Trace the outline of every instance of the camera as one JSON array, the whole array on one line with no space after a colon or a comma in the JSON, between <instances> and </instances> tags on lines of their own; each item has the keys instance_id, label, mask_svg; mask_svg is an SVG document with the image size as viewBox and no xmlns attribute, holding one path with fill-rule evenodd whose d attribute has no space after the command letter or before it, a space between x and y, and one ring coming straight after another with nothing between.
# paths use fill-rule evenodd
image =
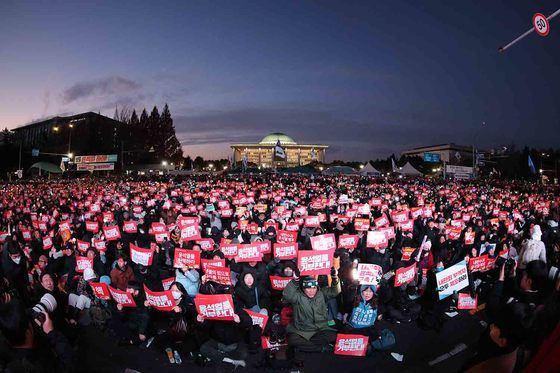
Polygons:
<instances>
[{"instance_id":1,"label":"camera","mask_svg":"<svg viewBox=\"0 0 560 373\"><path fill-rule=\"evenodd\" d=\"M507 259L500 256L496 258L495 266L496 268L500 268L505 262L505 267L504 272L509 274L515 265L515 260L511 258Z\"/></svg>"},{"instance_id":2,"label":"camera","mask_svg":"<svg viewBox=\"0 0 560 373\"><path fill-rule=\"evenodd\" d=\"M45 321L45 316L42 312L51 313L56 310L57 306L57 301L51 294L47 293L41 297L40 301L29 310L29 315L34 319L38 320L42 326Z\"/></svg>"}]
</instances>

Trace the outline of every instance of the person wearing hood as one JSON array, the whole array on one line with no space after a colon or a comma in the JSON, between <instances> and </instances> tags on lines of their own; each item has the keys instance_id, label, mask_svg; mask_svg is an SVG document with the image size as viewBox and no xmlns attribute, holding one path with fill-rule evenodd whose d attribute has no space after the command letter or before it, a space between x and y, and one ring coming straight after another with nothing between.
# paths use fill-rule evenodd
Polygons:
<instances>
[{"instance_id":1,"label":"person wearing hood","mask_svg":"<svg viewBox=\"0 0 560 373\"><path fill-rule=\"evenodd\" d=\"M544 244L541 240L542 233L540 226L537 224L531 228L531 238L523 242L519 255L518 269L521 270L525 269L528 263L534 260L539 260L546 263L546 248Z\"/></svg>"},{"instance_id":2,"label":"person wearing hood","mask_svg":"<svg viewBox=\"0 0 560 373\"><path fill-rule=\"evenodd\" d=\"M377 287L374 285L361 285L360 288L359 293L356 297L353 309L344 328L345 332L351 334L356 334L368 336L370 344L381 336L374 325L377 318L378 308Z\"/></svg>"},{"instance_id":3,"label":"person wearing hood","mask_svg":"<svg viewBox=\"0 0 560 373\"><path fill-rule=\"evenodd\" d=\"M17 291L24 303L29 301L29 297L27 289L28 279L28 272L27 261L23 252L16 243L10 240L5 245L2 254L2 265L1 267L3 275Z\"/></svg>"}]
</instances>

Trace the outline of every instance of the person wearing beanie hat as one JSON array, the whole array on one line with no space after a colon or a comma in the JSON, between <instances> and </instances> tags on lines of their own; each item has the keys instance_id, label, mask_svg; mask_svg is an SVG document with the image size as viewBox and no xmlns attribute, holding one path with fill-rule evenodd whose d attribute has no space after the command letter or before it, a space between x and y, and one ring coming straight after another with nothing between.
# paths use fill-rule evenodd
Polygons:
<instances>
[{"instance_id":1,"label":"person wearing beanie hat","mask_svg":"<svg viewBox=\"0 0 560 373\"><path fill-rule=\"evenodd\" d=\"M528 263L534 260L539 260L546 263L546 248L544 244L541 240L542 232L540 227L537 223L531 230L531 239L525 240L522 245L519 255L518 269L521 270L525 269Z\"/></svg>"}]
</instances>

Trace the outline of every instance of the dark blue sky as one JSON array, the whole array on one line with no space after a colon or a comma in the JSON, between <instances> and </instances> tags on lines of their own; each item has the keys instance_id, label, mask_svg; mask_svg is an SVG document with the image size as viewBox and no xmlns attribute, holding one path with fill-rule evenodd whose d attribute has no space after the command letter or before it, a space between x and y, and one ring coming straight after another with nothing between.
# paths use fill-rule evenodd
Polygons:
<instances>
[{"instance_id":1,"label":"dark blue sky","mask_svg":"<svg viewBox=\"0 0 560 373\"><path fill-rule=\"evenodd\" d=\"M331 145L327 158L367 160L416 146L448 142L471 144L474 140L481 148L512 143L540 146L560 146L560 18L552 20L550 36L543 38L533 34L501 55L496 50L531 27L532 14L537 11L548 15L560 7L560 3L552 0L454 1L239 1L0 1L0 126L14 127L47 116L93 110L112 116L116 104L142 109L169 103L177 132L186 154L211 158L230 155L229 142L256 141L270 132L285 132L299 142L317 142Z\"/></svg>"}]
</instances>

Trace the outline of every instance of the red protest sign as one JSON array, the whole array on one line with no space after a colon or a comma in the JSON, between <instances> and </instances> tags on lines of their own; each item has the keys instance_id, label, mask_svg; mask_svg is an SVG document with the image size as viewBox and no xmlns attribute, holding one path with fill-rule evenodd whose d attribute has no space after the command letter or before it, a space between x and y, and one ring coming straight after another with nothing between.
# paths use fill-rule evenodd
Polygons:
<instances>
[{"instance_id":1,"label":"red protest sign","mask_svg":"<svg viewBox=\"0 0 560 373\"><path fill-rule=\"evenodd\" d=\"M406 220L399 223L399 226L403 232L412 231L413 231L413 220L409 219L410 220Z\"/></svg>"},{"instance_id":2,"label":"red protest sign","mask_svg":"<svg viewBox=\"0 0 560 373\"><path fill-rule=\"evenodd\" d=\"M231 294L222 294L208 295L199 293L195 299L195 304L198 314L204 316L204 318L214 320L233 320L234 311L233 302Z\"/></svg>"},{"instance_id":3,"label":"red protest sign","mask_svg":"<svg viewBox=\"0 0 560 373\"><path fill-rule=\"evenodd\" d=\"M279 291L283 291L287 285L292 279L292 277L273 276L269 276L270 281L272 289L275 290Z\"/></svg>"},{"instance_id":4,"label":"red protest sign","mask_svg":"<svg viewBox=\"0 0 560 373\"><path fill-rule=\"evenodd\" d=\"M123 224L123 231L126 233L132 234L137 233L137 224L135 221L131 220L132 221L125 221Z\"/></svg>"},{"instance_id":5,"label":"red protest sign","mask_svg":"<svg viewBox=\"0 0 560 373\"><path fill-rule=\"evenodd\" d=\"M166 226L164 223L156 222L152 222L151 226L152 234L165 233L167 232Z\"/></svg>"},{"instance_id":6,"label":"red protest sign","mask_svg":"<svg viewBox=\"0 0 560 373\"><path fill-rule=\"evenodd\" d=\"M459 293L458 303L457 305L457 309L462 309L467 310L476 309L477 307L477 297L476 295L473 299L469 294L463 293Z\"/></svg>"},{"instance_id":7,"label":"red protest sign","mask_svg":"<svg viewBox=\"0 0 560 373\"><path fill-rule=\"evenodd\" d=\"M397 287L411 282L415 279L416 273L416 262L408 267L404 267L397 269L395 276L394 286Z\"/></svg>"},{"instance_id":8,"label":"red protest sign","mask_svg":"<svg viewBox=\"0 0 560 373\"><path fill-rule=\"evenodd\" d=\"M179 268L188 267L198 269L200 268L200 251L195 250L191 250L176 248L174 255L173 268Z\"/></svg>"},{"instance_id":9,"label":"red protest sign","mask_svg":"<svg viewBox=\"0 0 560 373\"><path fill-rule=\"evenodd\" d=\"M191 224L184 226L181 230L181 239L184 241L197 240L201 239L200 233L199 226L198 224Z\"/></svg>"},{"instance_id":10,"label":"red protest sign","mask_svg":"<svg viewBox=\"0 0 560 373\"><path fill-rule=\"evenodd\" d=\"M300 275L325 275L330 273L330 270L333 265L333 261L334 249L326 251L298 251L298 268L300 272Z\"/></svg>"},{"instance_id":11,"label":"red protest sign","mask_svg":"<svg viewBox=\"0 0 560 373\"><path fill-rule=\"evenodd\" d=\"M225 259L201 259L200 261L201 267L203 272L205 272L207 267L210 266L221 267L225 267Z\"/></svg>"},{"instance_id":12,"label":"red protest sign","mask_svg":"<svg viewBox=\"0 0 560 373\"><path fill-rule=\"evenodd\" d=\"M486 270L487 265L488 255L482 255L478 257L469 258L468 265L469 269L471 272L475 272L479 271L481 272Z\"/></svg>"},{"instance_id":13,"label":"red protest sign","mask_svg":"<svg viewBox=\"0 0 560 373\"><path fill-rule=\"evenodd\" d=\"M298 250L297 243L280 244L276 243L275 245L274 243L274 252L273 254L274 258L278 258L281 260L287 260L292 259L297 257Z\"/></svg>"},{"instance_id":14,"label":"red protest sign","mask_svg":"<svg viewBox=\"0 0 560 373\"><path fill-rule=\"evenodd\" d=\"M357 273L358 279L359 284L364 285L377 285L379 282L383 273L382 268L378 265L374 264L358 263Z\"/></svg>"},{"instance_id":15,"label":"red protest sign","mask_svg":"<svg viewBox=\"0 0 560 373\"><path fill-rule=\"evenodd\" d=\"M145 295L149 305L160 311L170 311L177 305L173 297L171 290L168 290L160 292L155 292L148 289L144 284Z\"/></svg>"},{"instance_id":16,"label":"red protest sign","mask_svg":"<svg viewBox=\"0 0 560 373\"><path fill-rule=\"evenodd\" d=\"M95 296L100 299L105 300L109 300L111 297L109 290L109 288L107 284L99 282L90 282L90 285L92 289Z\"/></svg>"},{"instance_id":17,"label":"red protest sign","mask_svg":"<svg viewBox=\"0 0 560 373\"><path fill-rule=\"evenodd\" d=\"M173 283L174 282L176 281L176 277L174 276L175 277L171 277L164 279L161 280L163 289L165 290L169 290Z\"/></svg>"},{"instance_id":18,"label":"red protest sign","mask_svg":"<svg viewBox=\"0 0 560 373\"><path fill-rule=\"evenodd\" d=\"M99 226L97 221L86 221L86 231L97 233L99 229Z\"/></svg>"},{"instance_id":19,"label":"red protest sign","mask_svg":"<svg viewBox=\"0 0 560 373\"><path fill-rule=\"evenodd\" d=\"M225 258L229 259L233 258L237 256L238 248L238 244L229 244L223 243L221 244L220 245L220 251L224 254Z\"/></svg>"},{"instance_id":20,"label":"red protest sign","mask_svg":"<svg viewBox=\"0 0 560 373\"><path fill-rule=\"evenodd\" d=\"M88 268L93 268L93 259L87 257L81 256L76 256L76 272L81 273L83 273L84 270Z\"/></svg>"},{"instance_id":21,"label":"red protest sign","mask_svg":"<svg viewBox=\"0 0 560 373\"><path fill-rule=\"evenodd\" d=\"M236 263L242 262L246 262L261 261L263 255L260 251L258 245L253 243L253 244L238 244L237 256L235 258Z\"/></svg>"},{"instance_id":22,"label":"red protest sign","mask_svg":"<svg viewBox=\"0 0 560 373\"><path fill-rule=\"evenodd\" d=\"M326 234L310 237L312 249L316 251L324 251L334 249L336 249L336 241L334 233Z\"/></svg>"},{"instance_id":23,"label":"red protest sign","mask_svg":"<svg viewBox=\"0 0 560 373\"><path fill-rule=\"evenodd\" d=\"M263 331L268 321L268 316L257 312L252 311L249 309L244 309L251 318L252 320L253 325L258 325Z\"/></svg>"},{"instance_id":24,"label":"red protest sign","mask_svg":"<svg viewBox=\"0 0 560 373\"><path fill-rule=\"evenodd\" d=\"M402 256L401 260L404 261L408 261L410 260L412 255L415 250L415 248L411 247L404 247L402 250Z\"/></svg>"},{"instance_id":25,"label":"red protest sign","mask_svg":"<svg viewBox=\"0 0 560 373\"><path fill-rule=\"evenodd\" d=\"M261 242L257 241L255 243L259 248L259 250L263 255L271 253L271 242L267 240Z\"/></svg>"},{"instance_id":26,"label":"red protest sign","mask_svg":"<svg viewBox=\"0 0 560 373\"><path fill-rule=\"evenodd\" d=\"M196 217L187 217L180 215L177 219L177 225L182 229L190 225L197 225L198 223L198 218Z\"/></svg>"},{"instance_id":27,"label":"red protest sign","mask_svg":"<svg viewBox=\"0 0 560 373\"><path fill-rule=\"evenodd\" d=\"M293 231L279 230L277 234L277 242L280 243L295 243L297 239L298 232L297 231Z\"/></svg>"},{"instance_id":28,"label":"red protest sign","mask_svg":"<svg viewBox=\"0 0 560 373\"><path fill-rule=\"evenodd\" d=\"M304 220L304 226L309 228L313 228L320 227L320 221L319 216L306 216Z\"/></svg>"},{"instance_id":29,"label":"red protest sign","mask_svg":"<svg viewBox=\"0 0 560 373\"><path fill-rule=\"evenodd\" d=\"M94 238L93 247L96 249L101 252L102 252L106 251L106 245L105 241L101 240L95 240Z\"/></svg>"},{"instance_id":30,"label":"red protest sign","mask_svg":"<svg viewBox=\"0 0 560 373\"><path fill-rule=\"evenodd\" d=\"M466 245L470 245L474 244L475 236L475 232L465 232L464 240L465 244Z\"/></svg>"},{"instance_id":31,"label":"red protest sign","mask_svg":"<svg viewBox=\"0 0 560 373\"><path fill-rule=\"evenodd\" d=\"M150 266L152 263L154 253L152 249L146 249L138 247L130 242L130 257L132 262L146 266Z\"/></svg>"},{"instance_id":32,"label":"red protest sign","mask_svg":"<svg viewBox=\"0 0 560 373\"><path fill-rule=\"evenodd\" d=\"M229 267L223 267L208 265L205 270L205 277L207 281L212 281L224 285L232 285L231 276L231 271Z\"/></svg>"},{"instance_id":33,"label":"red protest sign","mask_svg":"<svg viewBox=\"0 0 560 373\"><path fill-rule=\"evenodd\" d=\"M386 236L383 232L379 231L368 231L367 238L367 244L366 244L368 248L384 248L388 246L388 240Z\"/></svg>"},{"instance_id":34,"label":"red protest sign","mask_svg":"<svg viewBox=\"0 0 560 373\"><path fill-rule=\"evenodd\" d=\"M339 236L338 248L355 249L357 246L359 241L359 237L356 235L340 235L342 236Z\"/></svg>"},{"instance_id":35,"label":"red protest sign","mask_svg":"<svg viewBox=\"0 0 560 373\"><path fill-rule=\"evenodd\" d=\"M357 232L358 231L368 231L370 227L370 223L369 219L365 218L356 218L354 221L354 226Z\"/></svg>"},{"instance_id":36,"label":"red protest sign","mask_svg":"<svg viewBox=\"0 0 560 373\"><path fill-rule=\"evenodd\" d=\"M211 238L202 238L204 239L197 240L196 243L200 245L200 246L203 251L212 250L214 247L214 240Z\"/></svg>"},{"instance_id":37,"label":"red protest sign","mask_svg":"<svg viewBox=\"0 0 560 373\"><path fill-rule=\"evenodd\" d=\"M376 219L374 219L375 226L378 228L383 227L389 225L389 222L386 216L384 215L382 215L382 216Z\"/></svg>"},{"instance_id":38,"label":"red protest sign","mask_svg":"<svg viewBox=\"0 0 560 373\"><path fill-rule=\"evenodd\" d=\"M76 244L78 251L82 252L86 252L90 246L88 242L83 241L79 240L76 240Z\"/></svg>"},{"instance_id":39,"label":"red protest sign","mask_svg":"<svg viewBox=\"0 0 560 373\"><path fill-rule=\"evenodd\" d=\"M258 224L255 223L251 223L247 225L247 230L250 234L255 235L259 233L259 228Z\"/></svg>"},{"instance_id":40,"label":"red protest sign","mask_svg":"<svg viewBox=\"0 0 560 373\"><path fill-rule=\"evenodd\" d=\"M392 212L391 214L391 218L394 223L401 223L404 221L408 220L408 211L398 211L396 212Z\"/></svg>"},{"instance_id":41,"label":"red protest sign","mask_svg":"<svg viewBox=\"0 0 560 373\"><path fill-rule=\"evenodd\" d=\"M120 239L121 237L120 231L118 226L114 225L115 226L107 226L103 227L103 232L107 241L111 241Z\"/></svg>"},{"instance_id":42,"label":"red protest sign","mask_svg":"<svg viewBox=\"0 0 560 373\"><path fill-rule=\"evenodd\" d=\"M364 356L366 355L369 338L365 336L350 334L337 334L334 352L336 355L357 356Z\"/></svg>"},{"instance_id":43,"label":"red protest sign","mask_svg":"<svg viewBox=\"0 0 560 373\"><path fill-rule=\"evenodd\" d=\"M136 307L136 304L131 294L125 291L122 291L109 286L109 290L113 299L114 299L117 304L121 304L124 307Z\"/></svg>"}]
</instances>

